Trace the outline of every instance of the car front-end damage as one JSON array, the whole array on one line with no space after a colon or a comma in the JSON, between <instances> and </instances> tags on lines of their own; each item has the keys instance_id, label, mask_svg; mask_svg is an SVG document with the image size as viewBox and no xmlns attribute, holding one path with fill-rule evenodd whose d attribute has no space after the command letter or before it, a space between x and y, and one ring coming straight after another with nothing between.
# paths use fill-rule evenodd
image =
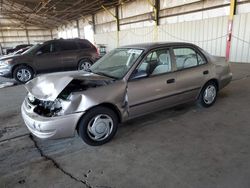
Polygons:
<instances>
[{"instance_id":1,"label":"car front-end damage","mask_svg":"<svg viewBox=\"0 0 250 188\"><path fill-rule=\"evenodd\" d=\"M115 82L113 79L97 75L90 73L70 72L68 73L58 73L41 76L34 79L26 84L25 86L28 92L28 94L23 102L21 110L24 121L29 130L36 136L40 138L53 138L51 139L75 136L74 135L78 121L88 109L101 103L102 102L101 97L92 97L101 93L98 89L104 86L108 86Z\"/></svg>"}]
</instances>

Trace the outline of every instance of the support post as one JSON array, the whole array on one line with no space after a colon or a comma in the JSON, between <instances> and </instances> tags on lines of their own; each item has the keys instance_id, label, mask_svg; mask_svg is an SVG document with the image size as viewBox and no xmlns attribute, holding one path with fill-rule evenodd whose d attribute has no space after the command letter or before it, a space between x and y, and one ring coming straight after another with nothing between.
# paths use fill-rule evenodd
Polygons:
<instances>
[{"instance_id":1,"label":"support post","mask_svg":"<svg viewBox=\"0 0 250 188\"><path fill-rule=\"evenodd\" d=\"M148 3L152 6L153 10L153 15L155 24L154 27L154 41L158 41L158 34L159 18L160 2L160 0L155 0L155 1L154 5L151 1L152 0L147 0Z\"/></svg>"},{"instance_id":2,"label":"support post","mask_svg":"<svg viewBox=\"0 0 250 188\"><path fill-rule=\"evenodd\" d=\"M80 38L80 31L79 24L79 20L77 18L76 23L77 28L78 38Z\"/></svg>"},{"instance_id":3,"label":"support post","mask_svg":"<svg viewBox=\"0 0 250 188\"><path fill-rule=\"evenodd\" d=\"M234 0L231 0L230 3L230 12L228 24L228 33L227 37L226 50L226 61L229 61L230 55L230 49L231 45L232 33L233 24L233 20L236 10L236 2L238 1Z\"/></svg>"},{"instance_id":4,"label":"support post","mask_svg":"<svg viewBox=\"0 0 250 188\"><path fill-rule=\"evenodd\" d=\"M110 11L104 6L102 5L101 7L108 13L113 17L115 18L116 22L116 36L117 34L116 38L117 42L116 40L117 44L117 48L119 45L119 33L120 29L119 18L119 8L117 5L115 8L115 14L114 14Z\"/></svg>"},{"instance_id":5,"label":"support post","mask_svg":"<svg viewBox=\"0 0 250 188\"><path fill-rule=\"evenodd\" d=\"M28 44L30 44L29 33L28 35L28 30L29 29L25 28L26 36Z\"/></svg>"},{"instance_id":6,"label":"support post","mask_svg":"<svg viewBox=\"0 0 250 188\"><path fill-rule=\"evenodd\" d=\"M53 41L53 32L51 28L50 31L51 38Z\"/></svg>"},{"instance_id":7,"label":"support post","mask_svg":"<svg viewBox=\"0 0 250 188\"><path fill-rule=\"evenodd\" d=\"M96 15L92 14L92 22L93 26L92 24L94 34L96 34L95 20L95 16Z\"/></svg>"}]
</instances>

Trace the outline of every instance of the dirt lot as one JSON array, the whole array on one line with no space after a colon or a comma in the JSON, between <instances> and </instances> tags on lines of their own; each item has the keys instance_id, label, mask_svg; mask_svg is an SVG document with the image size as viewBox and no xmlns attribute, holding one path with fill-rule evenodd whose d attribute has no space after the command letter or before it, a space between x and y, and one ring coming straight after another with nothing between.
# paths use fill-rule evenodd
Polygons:
<instances>
[{"instance_id":1,"label":"dirt lot","mask_svg":"<svg viewBox=\"0 0 250 188\"><path fill-rule=\"evenodd\" d=\"M166 110L139 118L121 125L115 138L109 143L100 147L92 147L85 144L77 135L73 138L57 140L51 140L43 141L30 135L21 118L20 107L26 93L24 87L20 85L0 89L0 187L84 187L109 188L147 187L210 188L228 188L232 187L249 188L250 184L250 77L250 64L236 64L232 66L234 77L232 83L220 92L217 102L213 107L206 109L198 107L194 104L186 104L172 109ZM0 82L10 81L1 78Z\"/></svg>"}]
</instances>

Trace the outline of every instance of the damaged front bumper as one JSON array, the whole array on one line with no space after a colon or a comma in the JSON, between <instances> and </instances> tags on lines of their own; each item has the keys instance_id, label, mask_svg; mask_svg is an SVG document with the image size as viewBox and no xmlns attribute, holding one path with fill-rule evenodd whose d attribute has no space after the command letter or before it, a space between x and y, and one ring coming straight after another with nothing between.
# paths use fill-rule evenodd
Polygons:
<instances>
[{"instance_id":1,"label":"damaged front bumper","mask_svg":"<svg viewBox=\"0 0 250 188\"><path fill-rule=\"evenodd\" d=\"M31 105L26 98L23 103L21 108L22 116L27 127L30 131L31 133L40 138L44 139L48 139L48 138L52 139L70 137L74 136L75 130L78 122L80 118L84 113L84 112L69 114L70 115L65 115L53 117L44 117L39 115L34 112L34 106Z\"/></svg>"}]
</instances>

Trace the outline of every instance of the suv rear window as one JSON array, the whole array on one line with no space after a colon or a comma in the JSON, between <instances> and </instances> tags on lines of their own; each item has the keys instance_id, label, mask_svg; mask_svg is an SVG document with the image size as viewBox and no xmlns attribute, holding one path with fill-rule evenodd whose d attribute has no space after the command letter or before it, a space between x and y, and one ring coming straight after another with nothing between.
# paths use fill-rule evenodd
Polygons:
<instances>
[{"instance_id":1,"label":"suv rear window","mask_svg":"<svg viewBox=\"0 0 250 188\"><path fill-rule=\"evenodd\" d=\"M65 41L61 42L61 45L60 46L62 51L75 50L79 49L78 48L77 44L73 41Z\"/></svg>"},{"instance_id":2,"label":"suv rear window","mask_svg":"<svg viewBox=\"0 0 250 188\"><path fill-rule=\"evenodd\" d=\"M80 49L85 49L93 47L92 46L86 42L78 42L78 43L80 47Z\"/></svg>"}]
</instances>

